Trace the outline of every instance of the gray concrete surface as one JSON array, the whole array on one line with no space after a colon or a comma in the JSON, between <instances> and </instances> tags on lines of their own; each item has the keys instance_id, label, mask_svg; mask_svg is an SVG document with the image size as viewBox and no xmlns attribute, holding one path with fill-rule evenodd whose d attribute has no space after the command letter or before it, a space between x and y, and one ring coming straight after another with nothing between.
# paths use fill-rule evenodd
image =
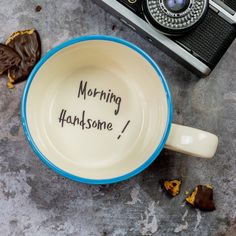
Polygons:
<instances>
[{"instance_id":1,"label":"gray concrete surface","mask_svg":"<svg viewBox=\"0 0 236 236\"><path fill-rule=\"evenodd\" d=\"M0 235L35 235L77 235L81 236L94 235L128 235L132 236L145 235L223 235L231 236L236 235L236 122L236 44L235 41L212 74L206 79L199 79L110 15L95 5L89 0L37 0L1 0L0 13L0 41L4 42L13 31L36 27L41 35L44 53L59 43L76 36L88 34L105 34L117 36L128 40L138 45L153 57L165 74L173 93L174 113L174 121L181 124L192 126L216 133L219 137L219 148L214 159L210 160L204 160L196 158L187 158L183 155L165 151L161 155L146 171L127 181L109 186L91 186L73 182L58 175L43 165L29 147L22 131L20 119L20 101L25 83L17 85L14 90L7 90L6 85L6 78L1 78L0 83ZM185 190L191 190L196 184L213 184L215 191L215 199L217 210L211 213L205 213L192 209L184 204ZM174 178L179 177L183 179L182 193L177 197L171 200L160 190L158 182L160 178ZM42 5L42 11L37 14L34 10L37 4Z\"/></svg>"}]
</instances>

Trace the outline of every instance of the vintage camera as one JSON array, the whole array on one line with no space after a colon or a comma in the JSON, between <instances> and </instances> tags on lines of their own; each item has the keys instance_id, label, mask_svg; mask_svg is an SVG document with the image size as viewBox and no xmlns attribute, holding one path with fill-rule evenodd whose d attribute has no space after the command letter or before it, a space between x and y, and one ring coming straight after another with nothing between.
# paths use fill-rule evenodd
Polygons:
<instances>
[{"instance_id":1,"label":"vintage camera","mask_svg":"<svg viewBox=\"0 0 236 236\"><path fill-rule=\"evenodd\" d=\"M210 74L210 73L222 57L235 38L236 34L236 0L94 0L95 2L114 14L123 22L146 38L149 41L167 53L173 58L180 62L192 71L200 76L204 77Z\"/></svg>"}]
</instances>

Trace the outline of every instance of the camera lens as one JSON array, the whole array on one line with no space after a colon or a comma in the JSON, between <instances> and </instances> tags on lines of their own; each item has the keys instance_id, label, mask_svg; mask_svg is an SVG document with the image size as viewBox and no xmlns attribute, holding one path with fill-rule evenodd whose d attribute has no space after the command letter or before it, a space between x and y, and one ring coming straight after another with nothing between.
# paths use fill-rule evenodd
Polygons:
<instances>
[{"instance_id":1,"label":"camera lens","mask_svg":"<svg viewBox=\"0 0 236 236\"><path fill-rule=\"evenodd\" d=\"M191 30L199 24L206 14L209 4L209 0L143 0L143 6L144 14L147 20L160 31L166 34L173 36L177 36L185 33Z\"/></svg>"},{"instance_id":2,"label":"camera lens","mask_svg":"<svg viewBox=\"0 0 236 236\"><path fill-rule=\"evenodd\" d=\"M190 3L190 0L163 0L164 4L168 11L169 10L170 12L177 13L184 12L188 7Z\"/></svg>"}]
</instances>

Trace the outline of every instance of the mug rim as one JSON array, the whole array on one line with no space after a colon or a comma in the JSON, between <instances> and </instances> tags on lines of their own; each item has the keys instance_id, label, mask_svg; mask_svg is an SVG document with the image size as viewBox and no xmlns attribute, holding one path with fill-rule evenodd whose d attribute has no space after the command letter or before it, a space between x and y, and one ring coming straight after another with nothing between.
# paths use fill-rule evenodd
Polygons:
<instances>
[{"instance_id":1,"label":"mug rim","mask_svg":"<svg viewBox=\"0 0 236 236\"><path fill-rule=\"evenodd\" d=\"M157 158L164 147L170 132L173 116L173 108L171 94L168 84L163 74L158 66L150 56L140 48L134 44L123 39L117 37L104 35L87 35L85 36L80 36L64 42L55 47L45 54L36 65L30 74L26 83L23 94L21 104L21 119L23 130L30 145L32 149L40 160L47 166L54 171L59 174L65 177L74 181L89 184L108 184L120 182L128 179L138 174L144 170ZM105 179L92 179L80 177L72 174L63 170L55 165L44 156L35 143L33 138L31 135L28 125L26 112L26 108L28 93L32 82L39 69L47 62L47 60L61 50L65 48L78 43L95 40L109 41L114 43L118 43L128 47L133 50L140 54L153 68L157 74L161 81L165 91L167 101L168 113L166 125L164 133L160 142L153 153L144 163L134 170L124 175L113 178Z\"/></svg>"}]
</instances>

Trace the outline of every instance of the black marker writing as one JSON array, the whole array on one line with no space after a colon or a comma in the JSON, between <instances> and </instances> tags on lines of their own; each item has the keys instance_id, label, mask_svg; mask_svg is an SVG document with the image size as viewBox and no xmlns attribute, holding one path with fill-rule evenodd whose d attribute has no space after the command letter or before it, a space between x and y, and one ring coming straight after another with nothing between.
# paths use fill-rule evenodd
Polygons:
<instances>
[{"instance_id":1,"label":"black marker writing","mask_svg":"<svg viewBox=\"0 0 236 236\"><path fill-rule=\"evenodd\" d=\"M110 89L106 93L104 90L98 91L98 89L96 88L92 89L88 89L87 87L88 83L86 80L85 84L83 80L81 80L80 83L78 93L78 98L83 97L85 101L87 97L87 96L92 97L97 97L101 102L102 100L105 101L107 103L114 103L118 106L117 107L114 112L115 116L116 115L119 113L122 99L118 96L113 93Z\"/></svg>"},{"instance_id":2,"label":"black marker writing","mask_svg":"<svg viewBox=\"0 0 236 236\"><path fill-rule=\"evenodd\" d=\"M80 126L82 130L87 129L91 129L91 128L99 130L106 130L111 131L113 130L113 126L111 122L101 121L100 119L96 120L91 119L89 118L85 118L86 116L86 112L82 110L82 114L81 118L77 116L67 115L67 110L63 109L62 110L60 113L59 120L60 125L61 123L61 127L64 127L64 124L67 124L75 126Z\"/></svg>"},{"instance_id":3,"label":"black marker writing","mask_svg":"<svg viewBox=\"0 0 236 236\"><path fill-rule=\"evenodd\" d=\"M123 134L130 122L130 120L129 120L124 127L121 133ZM121 135L120 135L116 138L119 139L120 139Z\"/></svg>"}]
</instances>

